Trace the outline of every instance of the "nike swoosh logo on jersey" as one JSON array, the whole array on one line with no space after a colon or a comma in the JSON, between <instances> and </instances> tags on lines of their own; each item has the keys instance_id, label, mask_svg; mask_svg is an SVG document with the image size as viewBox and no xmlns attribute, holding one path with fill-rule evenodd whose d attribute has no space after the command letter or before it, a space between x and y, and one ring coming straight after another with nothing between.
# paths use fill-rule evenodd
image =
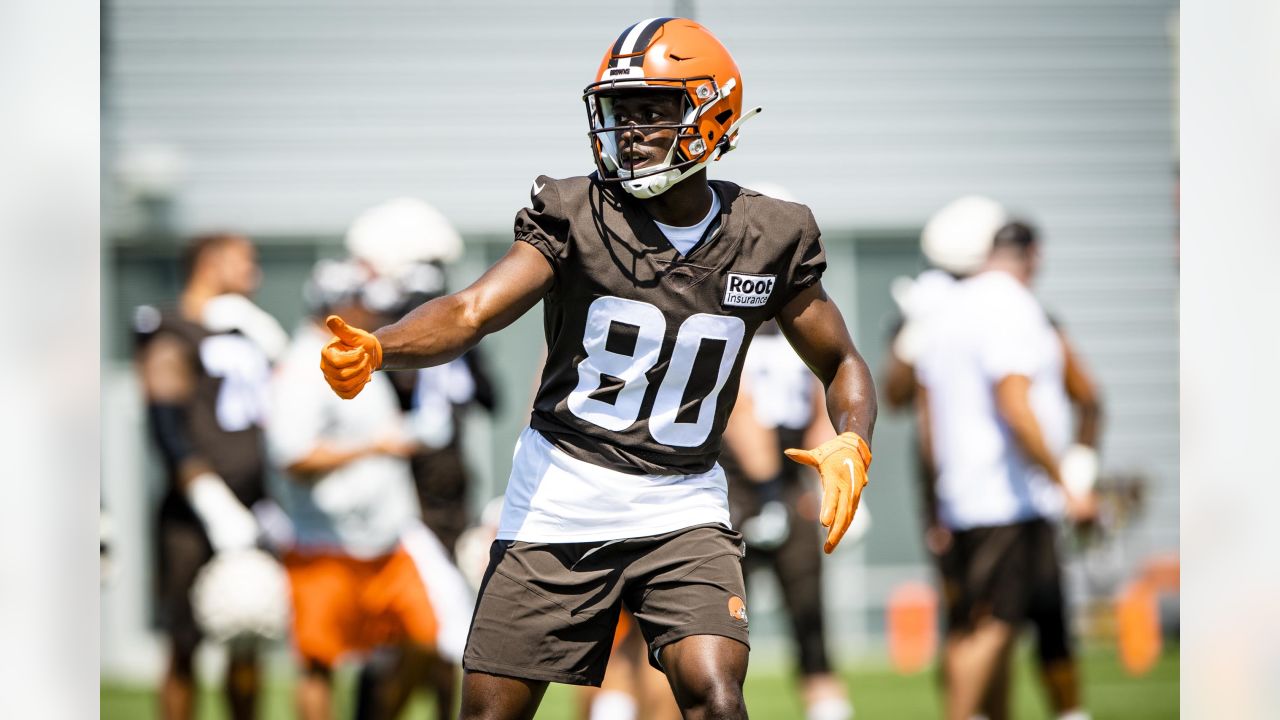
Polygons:
<instances>
[{"instance_id":1,"label":"nike swoosh logo on jersey","mask_svg":"<svg viewBox=\"0 0 1280 720\"><path fill-rule=\"evenodd\" d=\"M541 192L545 187L545 185L540 185L535 180L532 187L533 195L537 195L541 193Z\"/></svg>"}]
</instances>

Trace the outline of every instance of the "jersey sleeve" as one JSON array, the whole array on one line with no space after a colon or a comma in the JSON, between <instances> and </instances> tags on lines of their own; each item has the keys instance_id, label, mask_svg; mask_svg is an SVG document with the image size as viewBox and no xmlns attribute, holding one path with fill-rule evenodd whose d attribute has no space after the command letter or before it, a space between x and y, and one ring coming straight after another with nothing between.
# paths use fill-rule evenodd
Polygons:
<instances>
[{"instance_id":1,"label":"jersey sleeve","mask_svg":"<svg viewBox=\"0 0 1280 720\"><path fill-rule=\"evenodd\" d=\"M569 224L564 213L558 186L555 180L540 175L534 182L531 191L531 206L517 211L514 226L514 238L516 242L526 242L539 251L546 259L559 279L562 266L569 252Z\"/></svg>"},{"instance_id":2,"label":"jersey sleeve","mask_svg":"<svg viewBox=\"0 0 1280 720\"><path fill-rule=\"evenodd\" d=\"M827 266L825 251L821 242L820 232L811 211L805 207L800 236L788 270L788 281L782 305L785 306L796 295L819 281Z\"/></svg>"},{"instance_id":3,"label":"jersey sleeve","mask_svg":"<svg viewBox=\"0 0 1280 720\"><path fill-rule=\"evenodd\" d=\"M988 307L986 316L993 319L981 331L985 335L979 358L983 372L990 382L997 383L1005 377L1016 375L1032 377L1040 363L1035 344L1030 340L1036 336L1035 308L1028 306L1025 298L1013 293L1003 293L997 297L987 298L992 304Z\"/></svg>"}]
</instances>

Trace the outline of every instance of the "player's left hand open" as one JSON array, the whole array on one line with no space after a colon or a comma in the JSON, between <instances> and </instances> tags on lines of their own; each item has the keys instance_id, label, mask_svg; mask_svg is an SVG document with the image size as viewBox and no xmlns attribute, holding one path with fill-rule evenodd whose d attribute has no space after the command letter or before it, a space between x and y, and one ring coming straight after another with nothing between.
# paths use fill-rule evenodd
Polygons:
<instances>
[{"instance_id":1,"label":"player's left hand open","mask_svg":"<svg viewBox=\"0 0 1280 720\"><path fill-rule=\"evenodd\" d=\"M855 433L846 432L810 450L788 449L784 452L789 459L818 469L823 488L823 499L819 518L822 525L829 529L823 550L830 555L849 528L859 503L862 491L868 480L867 471L872 459L871 451L865 440Z\"/></svg>"},{"instance_id":2,"label":"player's left hand open","mask_svg":"<svg viewBox=\"0 0 1280 720\"><path fill-rule=\"evenodd\" d=\"M325 324L336 337L322 349L320 366L328 383L335 393L344 399L353 399L370 380L373 372L382 366L382 345L372 333L350 326L338 316L330 315Z\"/></svg>"}]
</instances>

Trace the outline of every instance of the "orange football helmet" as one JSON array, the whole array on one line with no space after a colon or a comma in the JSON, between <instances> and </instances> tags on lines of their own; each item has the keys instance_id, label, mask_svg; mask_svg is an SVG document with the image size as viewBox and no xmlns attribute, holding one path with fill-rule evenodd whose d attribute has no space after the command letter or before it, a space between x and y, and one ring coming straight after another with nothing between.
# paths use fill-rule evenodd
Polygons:
<instances>
[{"instance_id":1,"label":"orange football helmet","mask_svg":"<svg viewBox=\"0 0 1280 720\"><path fill-rule=\"evenodd\" d=\"M605 54L593 82L583 90L590 124L589 136L601 179L619 182L628 193L640 198L655 197L736 146L738 128L762 109L758 107L743 114L743 90L740 72L728 50L704 26L685 18L653 18L637 22L623 31ZM679 123L615 125L611 104L617 94L645 90L673 91L682 93L682 117ZM647 130L674 129L678 134L664 163L638 170L623 169L618 157L618 133L624 130Z\"/></svg>"}]
</instances>

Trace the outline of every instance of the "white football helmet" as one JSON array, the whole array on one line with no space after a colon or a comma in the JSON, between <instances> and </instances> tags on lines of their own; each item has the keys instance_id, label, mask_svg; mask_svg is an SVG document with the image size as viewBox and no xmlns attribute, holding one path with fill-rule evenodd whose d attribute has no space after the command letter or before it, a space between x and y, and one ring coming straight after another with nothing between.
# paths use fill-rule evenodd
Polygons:
<instances>
[{"instance_id":1,"label":"white football helmet","mask_svg":"<svg viewBox=\"0 0 1280 720\"><path fill-rule=\"evenodd\" d=\"M979 270L991 252L996 233L1011 220L1002 205L986 196L970 195L954 200L935 213L928 221L921 235L922 252L931 264L958 276L967 276Z\"/></svg>"},{"instance_id":2,"label":"white football helmet","mask_svg":"<svg viewBox=\"0 0 1280 720\"><path fill-rule=\"evenodd\" d=\"M462 238L450 222L440 211L420 199L402 197L389 200L367 210L357 217L347 232L345 244L352 256L369 264L377 274L397 278L406 267L415 263L450 263L461 257L463 250Z\"/></svg>"},{"instance_id":3,"label":"white football helmet","mask_svg":"<svg viewBox=\"0 0 1280 720\"><path fill-rule=\"evenodd\" d=\"M282 565L268 553L257 549L247 549L216 554L201 570L191 588L191 604L196 621L207 637L220 643L255 638L274 640L285 637L290 613L290 593L287 575Z\"/></svg>"}]
</instances>

